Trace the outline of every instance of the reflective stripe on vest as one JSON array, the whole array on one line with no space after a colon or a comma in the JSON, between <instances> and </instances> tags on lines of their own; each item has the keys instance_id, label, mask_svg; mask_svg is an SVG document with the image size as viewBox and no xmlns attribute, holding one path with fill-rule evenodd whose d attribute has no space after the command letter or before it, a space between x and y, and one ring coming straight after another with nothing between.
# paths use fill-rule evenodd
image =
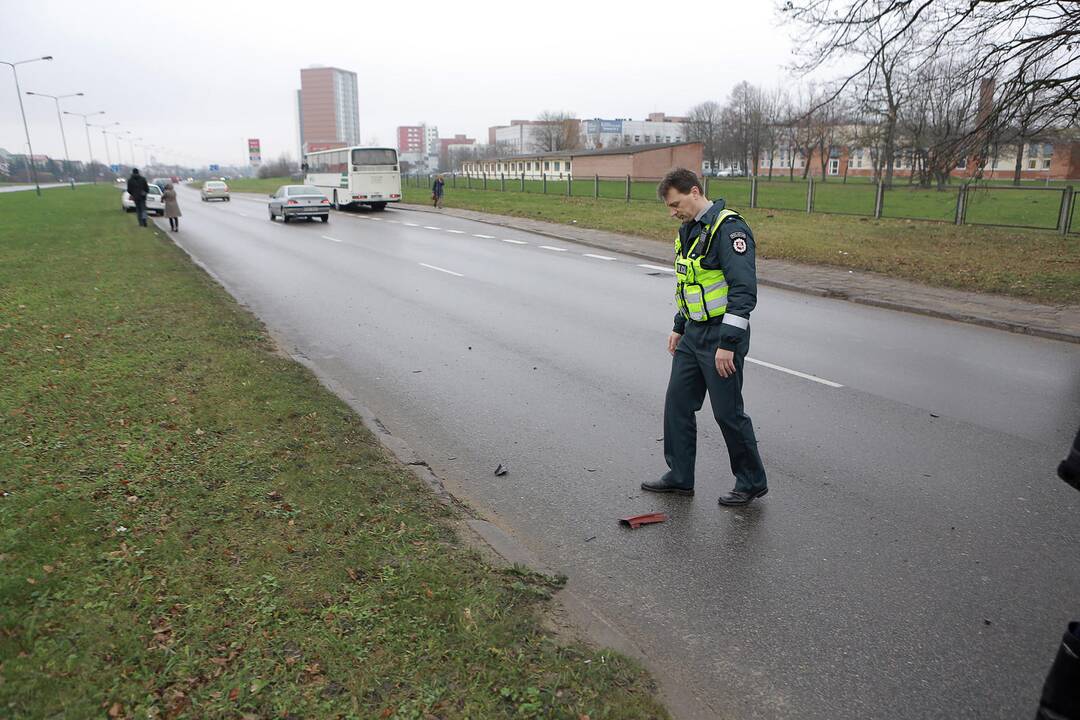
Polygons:
<instances>
[{"instance_id":1,"label":"reflective stripe on vest","mask_svg":"<svg viewBox=\"0 0 1080 720\"><path fill-rule=\"evenodd\" d=\"M683 257L681 252L682 244L677 232L675 241L676 303L684 316L689 320L703 322L722 315L726 312L728 288L723 271L719 269L709 269L701 267L701 261L708 253L715 235L722 223L730 217L739 217L737 212L724 208L709 229L700 234L688 248L686 255L690 256L701 240L705 237L705 246L702 252L695 257Z\"/></svg>"}]
</instances>

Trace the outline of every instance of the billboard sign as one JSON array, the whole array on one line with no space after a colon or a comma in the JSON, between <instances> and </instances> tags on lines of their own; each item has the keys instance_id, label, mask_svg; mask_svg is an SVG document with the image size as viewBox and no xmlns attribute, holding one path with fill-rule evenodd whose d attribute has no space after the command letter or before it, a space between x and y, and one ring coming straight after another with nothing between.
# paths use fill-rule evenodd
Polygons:
<instances>
[{"instance_id":1,"label":"billboard sign","mask_svg":"<svg viewBox=\"0 0 1080 720\"><path fill-rule=\"evenodd\" d=\"M248 148L249 162L251 166L259 166L261 163L261 151L259 138L252 138L247 140Z\"/></svg>"},{"instance_id":2,"label":"billboard sign","mask_svg":"<svg viewBox=\"0 0 1080 720\"><path fill-rule=\"evenodd\" d=\"M590 135L605 134L622 134L623 130L623 120L614 120L594 119L586 121L586 133Z\"/></svg>"}]
</instances>

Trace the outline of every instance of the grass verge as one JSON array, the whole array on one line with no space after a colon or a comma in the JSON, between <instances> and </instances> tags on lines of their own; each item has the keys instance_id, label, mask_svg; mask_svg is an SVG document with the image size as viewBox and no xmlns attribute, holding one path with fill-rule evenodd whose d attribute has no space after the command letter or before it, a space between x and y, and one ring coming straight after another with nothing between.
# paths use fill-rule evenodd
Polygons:
<instances>
[{"instance_id":1,"label":"grass verge","mask_svg":"<svg viewBox=\"0 0 1080 720\"><path fill-rule=\"evenodd\" d=\"M1053 232L990 227L965 226L894 219L880 219L776 210L750 210L738 202L728 203L745 214L754 231L760 256L877 272L930 285L1009 295L1046 303L1080 303L1080 235L1061 236ZM635 202L526 193L446 188L445 206L548 221L647 237L669 244L676 230L673 222L659 202ZM430 189L405 187L405 202L424 204L430 203Z\"/></svg>"},{"instance_id":2,"label":"grass verge","mask_svg":"<svg viewBox=\"0 0 1080 720\"><path fill-rule=\"evenodd\" d=\"M264 328L157 231L137 228L133 218L115 210L113 189L101 186L70 193L0 195L0 355L5 377L0 392L0 716L11 718L469 718L665 718L641 669L620 656L556 642L539 624L540 612L559 583L524 571L492 568L460 545L450 525L455 516L384 452L354 413L297 364L276 354Z\"/></svg>"}]
</instances>

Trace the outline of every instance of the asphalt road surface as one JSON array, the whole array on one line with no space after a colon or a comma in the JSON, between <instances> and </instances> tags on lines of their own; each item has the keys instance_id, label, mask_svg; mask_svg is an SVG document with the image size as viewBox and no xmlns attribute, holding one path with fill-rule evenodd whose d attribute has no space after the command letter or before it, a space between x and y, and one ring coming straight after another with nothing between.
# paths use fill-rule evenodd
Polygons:
<instances>
[{"instance_id":1,"label":"asphalt road surface","mask_svg":"<svg viewBox=\"0 0 1080 720\"><path fill-rule=\"evenodd\" d=\"M647 495L637 485L662 474L662 405L670 364L665 345L674 308L671 271L631 257L447 216L410 211L333 213L330 223L270 223L263 199L235 195L231 203L206 204L184 187L181 232L172 236L317 369L352 391L396 435L408 441L452 488L512 532L546 563L567 573L572 587L720 718L1029 718L1066 621L1080 617L1080 495L1053 476L1080 422L1080 350L1079 346L762 287L752 322L752 344L744 390L770 480L770 496L742 510L717 507L716 496L733 485L721 436L707 409L700 417L697 495L694 499ZM632 531L616 524L619 515L668 511L669 522ZM498 463L510 465L509 475L493 476Z\"/></svg>"}]
</instances>

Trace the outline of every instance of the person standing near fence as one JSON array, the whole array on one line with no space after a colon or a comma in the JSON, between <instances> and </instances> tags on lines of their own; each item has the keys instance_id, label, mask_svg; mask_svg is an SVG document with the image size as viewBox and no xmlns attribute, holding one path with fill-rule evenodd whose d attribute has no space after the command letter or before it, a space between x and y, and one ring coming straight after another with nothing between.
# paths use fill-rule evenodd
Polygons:
<instances>
[{"instance_id":1,"label":"person standing near fence","mask_svg":"<svg viewBox=\"0 0 1080 720\"><path fill-rule=\"evenodd\" d=\"M750 314L756 304L755 242L749 227L739 214L725 207L723 200L709 201L696 174L682 168L670 171L658 185L658 195L682 223L675 238L676 300L678 308L667 346L673 358L664 411L664 452L669 471L656 481L642 482L642 490L691 496L694 492L697 430L696 417L707 391L715 418L722 431L735 481L734 489L718 498L721 506L744 506L768 493L767 479L750 417L744 412L742 393L744 363L750 344Z\"/></svg>"},{"instance_id":2,"label":"person standing near fence","mask_svg":"<svg viewBox=\"0 0 1080 720\"><path fill-rule=\"evenodd\" d=\"M179 208L176 191L172 183L168 183L163 192L163 199L165 207L165 214L169 221L171 230L177 232L179 228L179 219L182 214Z\"/></svg>"},{"instance_id":3,"label":"person standing near fence","mask_svg":"<svg viewBox=\"0 0 1080 720\"><path fill-rule=\"evenodd\" d=\"M133 168L127 184L127 191L132 201L134 202L139 225L144 227L148 226L146 205L147 195L149 192L149 185L146 179L141 175L137 169Z\"/></svg>"},{"instance_id":4,"label":"person standing near fence","mask_svg":"<svg viewBox=\"0 0 1080 720\"><path fill-rule=\"evenodd\" d=\"M445 184L443 176L440 174L435 177L432 189L433 191L432 197L434 207L438 209L442 209Z\"/></svg>"}]
</instances>

